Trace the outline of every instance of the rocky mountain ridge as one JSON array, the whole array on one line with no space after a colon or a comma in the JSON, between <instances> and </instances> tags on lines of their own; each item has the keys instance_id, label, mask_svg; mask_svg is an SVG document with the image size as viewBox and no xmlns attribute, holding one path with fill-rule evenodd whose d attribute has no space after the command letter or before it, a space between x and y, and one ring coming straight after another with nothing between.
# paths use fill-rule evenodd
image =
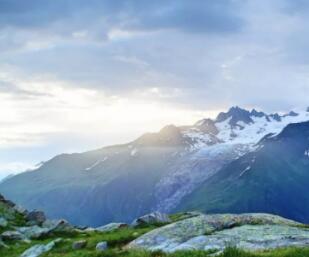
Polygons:
<instances>
[{"instance_id":1,"label":"rocky mountain ridge","mask_svg":"<svg viewBox=\"0 0 309 257\"><path fill-rule=\"evenodd\" d=\"M281 215L304 222L309 222L309 200L308 196L309 180L309 160L308 156L309 142L309 122L289 124L282 132L277 135L270 135L263 138L256 146L255 150L248 153L233 161L222 169L211 178L200 185L192 194L187 196L179 207L179 210L183 209L188 210L192 209L208 212L232 212L236 213L245 212L267 212Z\"/></svg>"},{"instance_id":2,"label":"rocky mountain ridge","mask_svg":"<svg viewBox=\"0 0 309 257\"><path fill-rule=\"evenodd\" d=\"M52 218L58 218L63 217L74 224L98 226L114 221L129 221L136 217L152 211L171 212L181 204L184 198L188 196L219 171L227 164L256 149L256 144L264 137L271 133L278 134L287 124L309 120L309 113L305 111L296 113L292 112L284 115L274 114L267 114L255 110L249 111L237 107L233 107L225 113L220 113L216 119L204 119L191 126L177 127L173 125L167 126L157 133L147 133L131 143L107 147L88 152L76 154L62 154L44 163L38 169L9 178L0 184L0 192L17 202L31 209L37 208L42 209Z\"/></svg>"}]
</instances>

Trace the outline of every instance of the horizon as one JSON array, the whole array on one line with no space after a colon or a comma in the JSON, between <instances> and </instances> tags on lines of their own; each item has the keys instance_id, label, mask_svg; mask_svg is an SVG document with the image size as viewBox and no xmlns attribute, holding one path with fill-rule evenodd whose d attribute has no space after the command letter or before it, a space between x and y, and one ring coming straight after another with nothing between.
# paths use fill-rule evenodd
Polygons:
<instances>
[{"instance_id":1,"label":"horizon","mask_svg":"<svg viewBox=\"0 0 309 257\"><path fill-rule=\"evenodd\" d=\"M199 1L157 1L153 3L135 0L123 1L49 1L28 0L26 4L18 0L0 1L0 70L0 174L7 174L27 169L62 152L78 152L132 140L147 131L155 131L167 124L189 124L235 105L259 109L265 112L282 112L307 107L307 97L309 89L309 61L307 47L309 27L306 22L309 11L309 5L303 1L282 0L254 2L239 0Z\"/></svg>"},{"instance_id":2,"label":"horizon","mask_svg":"<svg viewBox=\"0 0 309 257\"><path fill-rule=\"evenodd\" d=\"M230 109L235 108L239 108L251 112L255 110L259 112L263 112L267 115L278 114L282 116L292 111L296 112L298 114L301 112L308 112L309 107L299 108L294 109L285 111L269 113L257 108L247 108L237 105L233 105L225 110L221 110L216 112L207 112L211 115L201 117L193 122L184 124L180 123L181 124L168 123L164 124L156 129L141 132L140 134L131 137L118 142L112 142L108 144L101 144L93 145L93 147L85 148L82 145L81 148L72 149L71 151L67 151L59 149L60 151L49 154L44 160L42 159L27 165L17 163L13 163L13 168L12 165L9 169L1 168L0 164L0 183L5 180L5 179L17 174L34 170L36 169L46 162L59 155L63 154L67 154L82 153L99 149L103 147L109 147L107 146L117 145L128 144L132 142L137 139L144 134L151 133L158 133L162 129L167 126L172 125L179 127L184 126L193 125L199 121L205 119L210 119L215 121L217 117L220 113L227 113Z\"/></svg>"}]
</instances>

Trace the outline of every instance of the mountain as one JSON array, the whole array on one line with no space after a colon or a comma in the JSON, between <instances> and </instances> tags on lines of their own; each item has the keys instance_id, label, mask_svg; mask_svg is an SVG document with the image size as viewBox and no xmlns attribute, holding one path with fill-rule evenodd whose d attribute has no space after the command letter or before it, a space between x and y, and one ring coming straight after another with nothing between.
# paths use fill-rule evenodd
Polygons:
<instances>
[{"instance_id":1,"label":"mountain","mask_svg":"<svg viewBox=\"0 0 309 257\"><path fill-rule=\"evenodd\" d=\"M290 124L277 136L269 135L262 139L257 145L255 150L246 154L229 164L218 172L212 177L201 185L192 193L183 199L179 209L195 209L213 213L230 212L236 213L249 212L266 212L280 215L303 222L309 223L309 122Z\"/></svg>"},{"instance_id":2,"label":"mountain","mask_svg":"<svg viewBox=\"0 0 309 257\"><path fill-rule=\"evenodd\" d=\"M157 133L148 133L127 144L111 146L83 153L67 154L62 154L42 164L38 169L20 174L6 180L0 184L0 190L5 196L30 209L36 208L43 209L50 218L64 218L75 224L97 226L113 221L119 221L130 222L133 218L155 210L166 212L171 212L181 204L185 198L210 179L225 166L234 160L256 149L256 144L264 137L270 133L277 134L281 132L284 127L291 123L309 120L309 112L289 113L284 115L274 114L267 114L254 110L250 111L237 107L233 107L226 112L220 113L216 119L203 119L191 126L184 126L178 127L171 125L165 127Z\"/></svg>"}]
</instances>

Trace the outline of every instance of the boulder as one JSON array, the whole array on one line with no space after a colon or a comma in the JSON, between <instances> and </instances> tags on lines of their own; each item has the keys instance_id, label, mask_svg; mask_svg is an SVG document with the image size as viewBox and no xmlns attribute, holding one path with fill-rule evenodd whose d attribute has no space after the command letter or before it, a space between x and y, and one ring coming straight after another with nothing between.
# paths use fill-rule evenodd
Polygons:
<instances>
[{"instance_id":1,"label":"boulder","mask_svg":"<svg viewBox=\"0 0 309 257\"><path fill-rule=\"evenodd\" d=\"M102 232L107 232L112 231L114 230L128 227L129 226L125 223L109 223L109 224L96 228L95 230Z\"/></svg>"},{"instance_id":2,"label":"boulder","mask_svg":"<svg viewBox=\"0 0 309 257\"><path fill-rule=\"evenodd\" d=\"M50 251L57 243L61 241L61 239L57 239L45 245L43 244L39 244L35 245L28 249L24 252L23 253L20 257L37 257L41 255L46 252Z\"/></svg>"},{"instance_id":3,"label":"boulder","mask_svg":"<svg viewBox=\"0 0 309 257\"><path fill-rule=\"evenodd\" d=\"M43 211L36 210L32 210L34 211L30 211L26 216L26 220L28 221L28 224L33 225L41 225L46 221L46 217Z\"/></svg>"},{"instance_id":4,"label":"boulder","mask_svg":"<svg viewBox=\"0 0 309 257\"><path fill-rule=\"evenodd\" d=\"M67 221L63 220L47 220L41 225L43 226L33 225L35 226L18 227L15 229L19 232L26 238L31 239L39 239L46 236L51 233L54 232L72 232L74 229L74 227L70 225Z\"/></svg>"},{"instance_id":5,"label":"boulder","mask_svg":"<svg viewBox=\"0 0 309 257\"><path fill-rule=\"evenodd\" d=\"M50 231L51 230L47 228L43 228L36 225L32 226L26 227L19 227L15 229L22 234L23 234L24 237L30 239L38 239L48 235Z\"/></svg>"},{"instance_id":6,"label":"boulder","mask_svg":"<svg viewBox=\"0 0 309 257\"><path fill-rule=\"evenodd\" d=\"M27 215L28 213L28 211L26 209L19 205L15 205L13 208L16 212L22 214L23 215Z\"/></svg>"},{"instance_id":7,"label":"boulder","mask_svg":"<svg viewBox=\"0 0 309 257\"><path fill-rule=\"evenodd\" d=\"M54 232L71 232L75 230L75 228L67 221L63 219L58 219L60 220L47 220L43 222L42 227L45 228L49 229L49 231Z\"/></svg>"},{"instance_id":8,"label":"boulder","mask_svg":"<svg viewBox=\"0 0 309 257\"><path fill-rule=\"evenodd\" d=\"M300 223L296 222L273 215L263 214L243 214L239 215L225 214L218 214L216 215L200 215L196 217L185 219L159 228L151 231L143 235L130 243L128 247L135 248L140 248L150 250L160 250L168 252L184 249L190 249L221 250L228 245L232 245L249 250L252 249L269 249L274 247L287 246L303 246L309 243L309 230L302 228Z\"/></svg>"},{"instance_id":9,"label":"boulder","mask_svg":"<svg viewBox=\"0 0 309 257\"><path fill-rule=\"evenodd\" d=\"M108 246L106 241L102 241L104 242L99 242L96 246L96 250L100 251L104 251L107 250Z\"/></svg>"},{"instance_id":10,"label":"boulder","mask_svg":"<svg viewBox=\"0 0 309 257\"><path fill-rule=\"evenodd\" d=\"M157 212L152 212L154 213L147 214L138 218L134 220L131 224L132 227L136 227L142 225L148 224L163 223L167 223L171 222L171 221L168 215L163 213Z\"/></svg>"},{"instance_id":11,"label":"boulder","mask_svg":"<svg viewBox=\"0 0 309 257\"><path fill-rule=\"evenodd\" d=\"M303 247L309 244L309 231L304 229L298 229L300 228L281 225L245 225L243 226L237 227L216 232L210 235L207 235L195 237L183 243L169 249L169 251L190 250L210 250L223 251L228 246L246 250L249 251L259 251L279 248L292 247Z\"/></svg>"},{"instance_id":12,"label":"boulder","mask_svg":"<svg viewBox=\"0 0 309 257\"><path fill-rule=\"evenodd\" d=\"M23 234L19 233L21 232L15 231L6 231L1 234L1 239L5 241L18 240L23 240L24 238Z\"/></svg>"},{"instance_id":13,"label":"boulder","mask_svg":"<svg viewBox=\"0 0 309 257\"><path fill-rule=\"evenodd\" d=\"M0 202L1 202L5 204L9 207L13 208L15 205L12 201L5 199L3 195L0 194Z\"/></svg>"},{"instance_id":14,"label":"boulder","mask_svg":"<svg viewBox=\"0 0 309 257\"><path fill-rule=\"evenodd\" d=\"M73 242L72 247L72 249L76 250L85 248L87 244L87 241L85 240L78 240L80 241Z\"/></svg>"}]
</instances>

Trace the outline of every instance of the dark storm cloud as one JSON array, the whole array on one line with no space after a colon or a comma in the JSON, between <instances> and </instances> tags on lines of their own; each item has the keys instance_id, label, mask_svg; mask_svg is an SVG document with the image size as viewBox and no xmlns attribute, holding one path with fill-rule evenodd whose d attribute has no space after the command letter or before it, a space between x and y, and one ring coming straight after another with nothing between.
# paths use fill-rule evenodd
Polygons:
<instances>
[{"instance_id":1,"label":"dark storm cloud","mask_svg":"<svg viewBox=\"0 0 309 257\"><path fill-rule=\"evenodd\" d=\"M183 0L173 1L165 1L161 0L157 1L130 0L122 1L105 1L93 0L89 1L81 0L29 0L25 1L19 0L0 0L0 26L4 27L9 26L32 29L37 28L41 28L62 22L61 30L67 30L86 27L98 21L103 22L105 26L136 30L148 30L175 29L190 32L212 32L217 33L235 31L240 29L242 25L242 21L237 12L239 7L238 2L229 0L218 0L214 1L210 0L187 1Z\"/></svg>"}]
</instances>

